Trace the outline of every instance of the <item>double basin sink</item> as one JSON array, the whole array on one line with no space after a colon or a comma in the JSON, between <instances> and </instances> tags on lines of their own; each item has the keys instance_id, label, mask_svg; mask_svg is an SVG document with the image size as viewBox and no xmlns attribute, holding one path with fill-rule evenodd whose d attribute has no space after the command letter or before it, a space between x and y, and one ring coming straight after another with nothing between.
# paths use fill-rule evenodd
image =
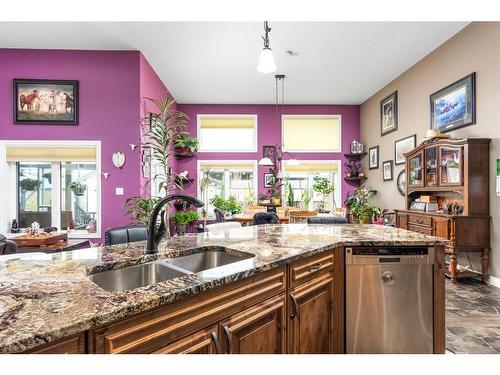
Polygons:
<instances>
[{"instance_id":1,"label":"double basin sink","mask_svg":"<svg viewBox=\"0 0 500 375\"><path fill-rule=\"evenodd\" d=\"M222 250L207 250L183 256L155 261L87 275L89 279L102 288L109 291L124 291L156 284L162 282L195 273L200 273L207 277L214 277L227 266L232 265L232 270L237 270L239 266L245 268L255 255L248 253L228 253Z\"/></svg>"}]
</instances>

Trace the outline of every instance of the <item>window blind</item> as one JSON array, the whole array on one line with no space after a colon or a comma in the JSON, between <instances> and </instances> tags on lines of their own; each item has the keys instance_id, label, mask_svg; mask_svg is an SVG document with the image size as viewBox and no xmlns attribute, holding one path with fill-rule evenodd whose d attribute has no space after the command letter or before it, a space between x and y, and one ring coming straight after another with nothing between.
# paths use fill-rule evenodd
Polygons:
<instances>
[{"instance_id":1,"label":"window blind","mask_svg":"<svg viewBox=\"0 0 500 375\"><path fill-rule=\"evenodd\" d=\"M340 152L341 144L341 121L340 116L283 116L283 139L284 149L288 151L303 152Z\"/></svg>"}]
</instances>

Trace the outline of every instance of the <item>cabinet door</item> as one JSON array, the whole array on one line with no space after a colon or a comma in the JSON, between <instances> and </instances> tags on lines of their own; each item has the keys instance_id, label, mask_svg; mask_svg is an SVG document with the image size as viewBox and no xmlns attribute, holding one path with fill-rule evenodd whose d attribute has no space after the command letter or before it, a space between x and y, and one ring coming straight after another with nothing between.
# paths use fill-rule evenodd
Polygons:
<instances>
[{"instance_id":1,"label":"cabinet door","mask_svg":"<svg viewBox=\"0 0 500 375\"><path fill-rule=\"evenodd\" d=\"M408 159L407 164L407 183L409 187L424 187L424 163L423 152L419 152Z\"/></svg>"},{"instance_id":2,"label":"cabinet door","mask_svg":"<svg viewBox=\"0 0 500 375\"><path fill-rule=\"evenodd\" d=\"M286 352L286 338L285 334L286 316L286 306L285 293L258 304L232 316L219 324L219 335L221 338L221 352L231 354L280 354Z\"/></svg>"},{"instance_id":3,"label":"cabinet door","mask_svg":"<svg viewBox=\"0 0 500 375\"><path fill-rule=\"evenodd\" d=\"M153 352L153 354L216 354L220 353L219 342L217 334L217 324L212 326L181 339L178 340L168 345Z\"/></svg>"},{"instance_id":4,"label":"cabinet door","mask_svg":"<svg viewBox=\"0 0 500 375\"><path fill-rule=\"evenodd\" d=\"M433 223L434 221L434 235L440 237L442 237L448 240L450 235L449 231L450 227L449 223L449 219L434 218Z\"/></svg>"},{"instance_id":5,"label":"cabinet door","mask_svg":"<svg viewBox=\"0 0 500 375\"><path fill-rule=\"evenodd\" d=\"M463 185L462 181L463 169L463 163L462 148L443 146L439 148L439 157L441 169L440 170L440 186L459 186Z\"/></svg>"},{"instance_id":6,"label":"cabinet door","mask_svg":"<svg viewBox=\"0 0 500 375\"><path fill-rule=\"evenodd\" d=\"M308 354L333 353L333 275L330 273L314 279L291 290L289 298L288 339L288 352L294 354Z\"/></svg>"}]
</instances>

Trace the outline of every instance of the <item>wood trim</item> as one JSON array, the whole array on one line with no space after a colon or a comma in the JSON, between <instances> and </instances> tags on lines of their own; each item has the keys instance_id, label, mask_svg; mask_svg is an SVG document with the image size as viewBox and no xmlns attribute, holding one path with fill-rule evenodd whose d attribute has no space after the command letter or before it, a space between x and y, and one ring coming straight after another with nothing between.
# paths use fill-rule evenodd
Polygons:
<instances>
[{"instance_id":1,"label":"wood trim","mask_svg":"<svg viewBox=\"0 0 500 375\"><path fill-rule=\"evenodd\" d=\"M331 272L334 268L334 255L333 250L293 262L289 266L289 286L293 287L324 274Z\"/></svg>"},{"instance_id":2,"label":"wood trim","mask_svg":"<svg viewBox=\"0 0 500 375\"><path fill-rule=\"evenodd\" d=\"M433 338L433 350L435 354L445 354L445 271L444 267L445 263L444 254L444 246L435 246L433 278L433 294L434 300L433 307L433 329L434 333Z\"/></svg>"},{"instance_id":3,"label":"wood trim","mask_svg":"<svg viewBox=\"0 0 500 375\"><path fill-rule=\"evenodd\" d=\"M218 326L215 324L194 333L188 336L153 352L152 354L218 354L217 352L218 342L215 342L216 338L218 341L217 332Z\"/></svg>"},{"instance_id":4,"label":"wood trim","mask_svg":"<svg viewBox=\"0 0 500 375\"><path fill-rule=\"evenodd\" d=\"M63 338L54 342L48 343L38 347L24 353L43 354L86 354L86 333L82 332L68 337Z\"/></svg>"},{"instance_id":5,"label":"wood trim","mask_svg":"<svg viewBox=\"0 0 500 375\"><path fill-rule=\"evenodd\" d=\"M341 354L345 353L345 247L339 247L334 250L334 259L335 259L333 275L333 351L334 354Z\"/></svg>"},{"instance_id":6,"label":"wood trim","mask_svg":"<svg viewBox=\"0 0 500 375\"><path fill-rule=\"evenodd\" d=\"M210 290L204 293L170 305L164 306L148 312L142 313L134 317L95 330L95 353L145 353L152 352L194 332L219 321L230 315L246 309L265 299L284 291L286 287L286 270L284 266L242 280L232 284Z\"/></svg>"}]
</instances>

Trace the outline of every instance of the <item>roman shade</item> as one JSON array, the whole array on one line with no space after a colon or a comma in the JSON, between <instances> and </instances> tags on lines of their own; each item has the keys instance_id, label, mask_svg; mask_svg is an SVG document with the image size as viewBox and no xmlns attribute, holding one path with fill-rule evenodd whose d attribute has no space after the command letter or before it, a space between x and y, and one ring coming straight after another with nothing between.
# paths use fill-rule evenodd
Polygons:
<instances>
[{"instance_id":1,"label":"roman shade","mask_svg":"<svg viewBox=\"0 0 500 375\"><path fill-rule=\"evenodd\" d=\"M50 146L44 147L36 146L7 146L6 153L7 162L85 162L96 162L97 155L96 147L80 147L76 146L72 147L56 147Z\"/></svg>"},{"instance_id":2,"label":"roman shade","mask_svg":"<svg viewBox=\"0 0 500 375\"><path fill-rule=\"evenodd\" d=\"M341 152L341 117L336 115L328 116L314 116L283 116L283 149L288 151L297 152Z\"/></svg>"},{"instance_id":3,"label":"roman shade","mask_svg":"<svg viewBox=\"0 0 500 375\"><path fill-rule=\"evenodd\" d=\"M200 116L199 120L201 129L216 128L221 128L225 129L230 128L236 129L247 128L254 128L255 124L255 116L244 117L246 116L233 116L235 117L228 116L214 117L212 116L208 117Z\"/></svg>"},{"instance_id":4,"label":"roman shade","mask_svg":"<svg viewBox=\"0 0 500 375\"><path fill-rule=\"evenodd\" d=\"M212 171L229 170L244 171L248 170L249 171L253 171L255 168L255 164L253 163L243 161L240 163L241 162L233 163L226 163L222 162L222 163L200 161L200 169L210 167Z\"/></svg>"},{"instance_id":5,"label":"roman shade","mask_svg":"<svg viewBox=\"0 0 500 375\"><path fill-rule=\"evenodd\" d=\"M300 165L288 165L285 161L284 168L284 173L301 172L306 172L310 173L321 172L332 172L339 173L339 163L337 162L328 163L328 162L323 163L302 161L301 159Z\"/></svg>"}]
</instances>

